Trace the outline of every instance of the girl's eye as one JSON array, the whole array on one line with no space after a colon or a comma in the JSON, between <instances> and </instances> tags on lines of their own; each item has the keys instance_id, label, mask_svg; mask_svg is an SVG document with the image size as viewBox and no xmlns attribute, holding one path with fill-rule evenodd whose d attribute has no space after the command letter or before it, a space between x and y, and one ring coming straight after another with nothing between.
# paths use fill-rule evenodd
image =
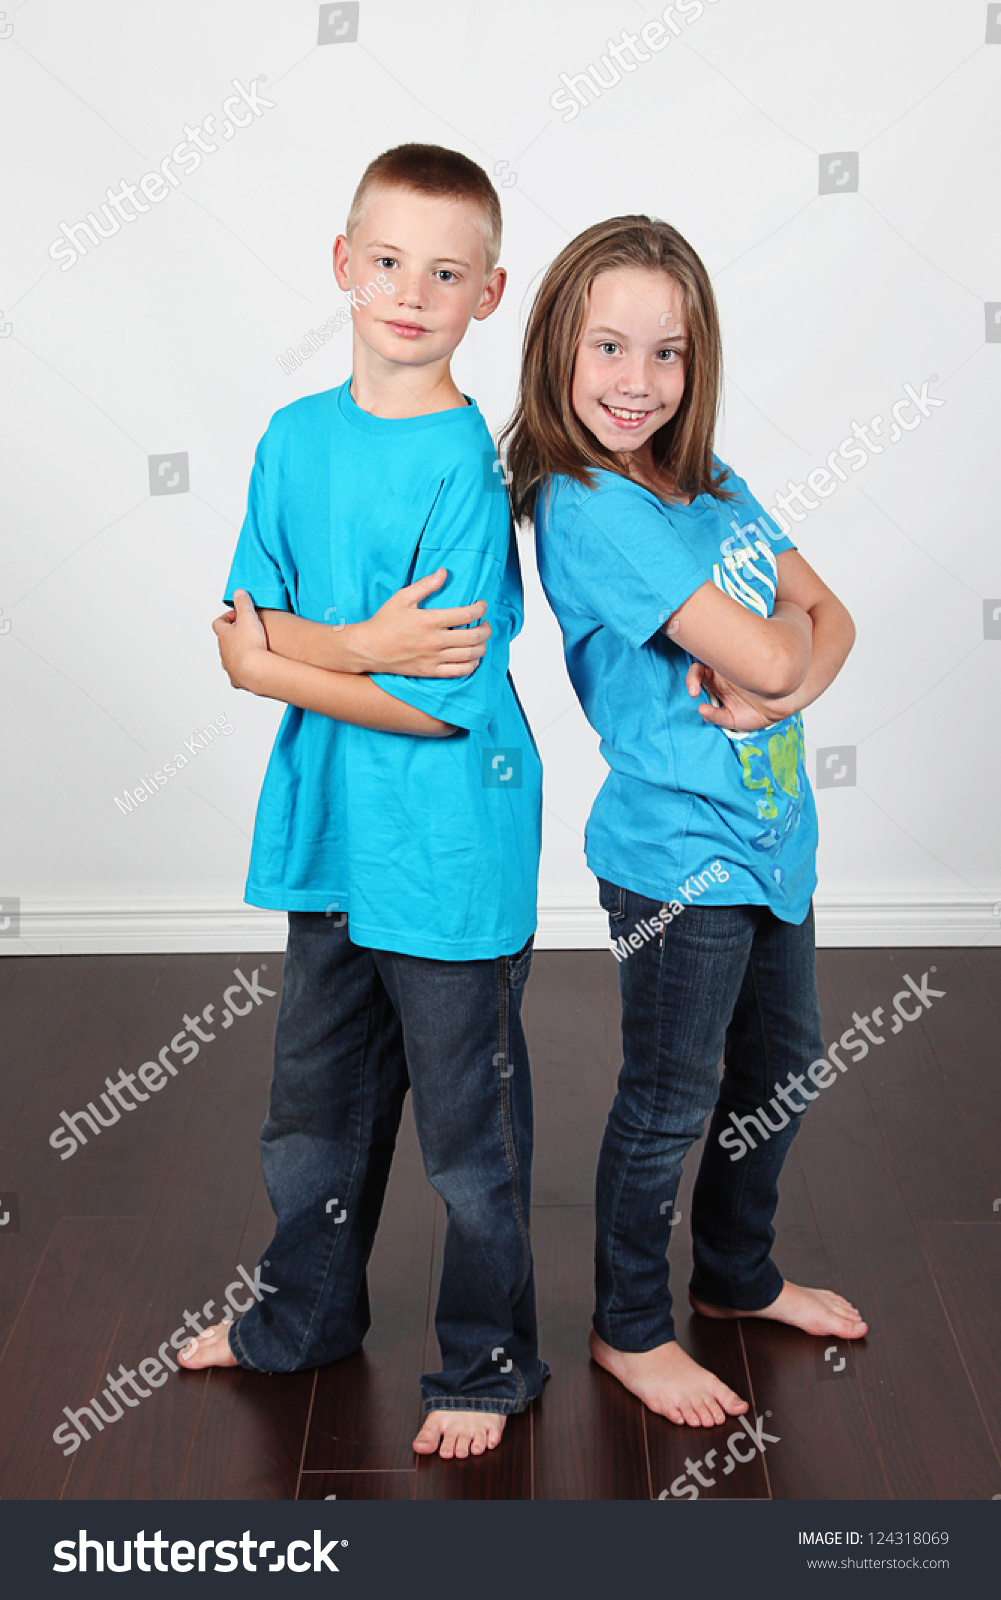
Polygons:
<instances>
[{"instance_id":1,"label":"girl's eye","mask_svg":"<svg viewBox=\"0 0 1001 1600\"><path fill-rule=\"evenodd\" d=\"M673 349L665 349L657 353L661 357L671 358L662 362L662 364L673 364L679 357L679 353Z\"/></svg>"},{"instance_id":2,"label":"girl's eye","mask_svg":"<svg viewBox=\"0 0 1001 1600\"><path fill-rule=\"evenodd\" d=\"M602 341L599 345L599 350L604 354L615 354L619 347L613 341Z\"/></svg>"}]
</instances>

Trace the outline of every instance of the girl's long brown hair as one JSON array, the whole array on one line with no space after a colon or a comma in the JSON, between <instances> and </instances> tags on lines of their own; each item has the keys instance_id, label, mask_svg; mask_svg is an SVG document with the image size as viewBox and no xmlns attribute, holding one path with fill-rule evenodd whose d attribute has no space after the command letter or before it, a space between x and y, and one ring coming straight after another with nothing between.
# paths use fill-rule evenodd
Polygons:
<instances>
[{"instance_id":1,"label":"girl's long brown hair","mask_svg":"<svg viewBox=\"0 0 1001 1600\"><path fill-rule=\"evenodd\" d=\"M532 516L539 487L549 474L564 474L592 489L594 468L629 476L621 456L606 449L576 415L571 400L574 363L593 281L602 273L625 267L664 272L679 285L690 344L685 391L676 415L654 434L651 444L655 464L670 469L679 494L693 496L708 493L725 500L733 497L722 485L725 474L713 468L712 447L721 389L722 361L718 313L710 280L702 261L684 238L669 224L640 214L614 217L582 231L552 262L541 283L525 333L518 399L512 417L501 433L500 444L505 451L515 517Z\"/></svg>"}]
</instances>

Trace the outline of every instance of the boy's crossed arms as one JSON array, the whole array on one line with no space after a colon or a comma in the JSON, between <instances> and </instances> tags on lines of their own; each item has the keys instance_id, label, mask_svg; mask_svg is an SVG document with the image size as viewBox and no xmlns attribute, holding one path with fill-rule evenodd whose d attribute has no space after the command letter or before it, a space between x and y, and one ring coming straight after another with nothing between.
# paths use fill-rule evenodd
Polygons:
<instances>
[{"instance_id":1,"label":"boy's crossed arms","mask_svg":"<svg viewBox=\"0 0 1001 1600\"><path fill-rule=\"evenodd\" d=\"M256 607L246 590L235 590L234 607L213 622L222 661L231 685L345 722L377 730L429 737L448 737L457 728L398 699L371 681L370 673L436 678L470 676L484 656L492 628L483 619L488 603L482 599L464 607L421 609L421 603L442 586L448 573L443 567L394 593L367 621L333 627L278 610Z\"/></svg>"}]
</instances>

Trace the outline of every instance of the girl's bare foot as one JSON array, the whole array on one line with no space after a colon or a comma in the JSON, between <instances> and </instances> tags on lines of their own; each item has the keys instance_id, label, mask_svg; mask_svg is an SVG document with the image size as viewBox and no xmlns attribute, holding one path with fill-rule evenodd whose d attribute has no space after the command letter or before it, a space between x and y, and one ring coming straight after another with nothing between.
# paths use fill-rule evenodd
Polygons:
<instances>
[{"instance_id":1,"label":"girl's bare foot","mask_svg":"<svg viewBox=\"0 0 1001 1600\"><path fill-rule=\"evenodd\" d=\"M722 1425L727 1415L736 1416L748 1409L747 1403L713 1374L700 1366L673 1340L646 1352L624 1352L615 1350L604 1342L592 1327L588 1338L592 1358L614 1376L652 1411L675 1423L693 1426Z\"/></svg>"},{"instance_id":2,"label":"girl's bare foot","mask_svg":"<svg viewBox=\"0 0 1001 1600\"><path fill-rule=\"evenodd\" d=\"M208 1328L204 1334L193 1338L178 1354L178 1361L184 1368L192 1370L215 1366L224 1367L235 1367L237 1363L230 1347L228 1337L231 1321L226 1321Z\"/></svg>"},{"instance_id":3,"label":"girl's bare foot","mask_svg":"<svg viewBox=\"0 0 1001 1600\"><path fill-rule=\"evenodd\" d=\"M431 1410L413 1443L414 1452L421 1454L433 1454L437 1451L445 1459L480 1455L499 1444L506 1422L506 1415L479 1411L446 1410Z\"/></svg>"},{"instance_id":4,"label":"girl's bare foot","mask_svg":"<svg viewBox=\"0 0 1001 1600\"><path fill-rule=\"evenodd\" d=\"M855 1307L841 1296L831 1291L801 1287L786 1281L775 1301L765 1308L751 1312L715 1306L699 1300L689 1294L690 1302L696 1311L710 1318L725 1319L743 1317L763 1318L782 1322L814 1335L858 1339L867 1335L868 1327Z\"/></svg>"}]
</instances>

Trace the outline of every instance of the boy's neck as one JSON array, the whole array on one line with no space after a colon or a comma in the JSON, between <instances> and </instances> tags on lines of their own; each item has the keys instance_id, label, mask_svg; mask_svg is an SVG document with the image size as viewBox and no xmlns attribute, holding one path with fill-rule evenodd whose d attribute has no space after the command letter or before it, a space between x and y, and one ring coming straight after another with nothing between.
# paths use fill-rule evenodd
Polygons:
<instances>
[{"instance_id":1,"label":"boy's neck","mask_svg":"<svg viewBox=\"0 0 1001 1600\"><path fill-rule=\"evenodd\" d=\"M422 365L389 362L377 355L355 334L353 342L353 372L350 389L351 397L359 408L375 416L390 419L410 418L467 406L467 402L452 378L449 359Z\"/></svg>"}]
</instances>

